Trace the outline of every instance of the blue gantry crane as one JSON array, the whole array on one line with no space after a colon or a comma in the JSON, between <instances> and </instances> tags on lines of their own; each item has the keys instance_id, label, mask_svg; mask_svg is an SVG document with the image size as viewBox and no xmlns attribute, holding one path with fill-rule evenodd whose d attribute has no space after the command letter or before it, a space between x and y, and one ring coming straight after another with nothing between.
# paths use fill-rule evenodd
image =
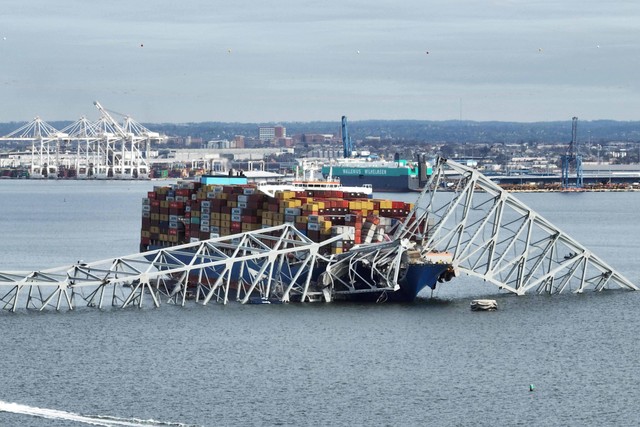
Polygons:
<instances>
[{"instance_id":1,"label":"blue gantry crane","mask_svg":"<svg viewBox=\"0 0 640 427\"><path fill-rule=\"evenodd\" d=\"M347 117L342 115L342 132L343 150L343 154L344 158L348 158L352 157L354 148L351 139L348 134L347 121Z\"/></svg>"},{"instance_id":2,"label":"blue gantry crane","mask_svg":"<svg viewBox=\"0 0 640 427\"><path fill-rule=\"evenodd\" d=\"M577 140L577 124L578 118L573 116L572 121L572 138L565 154L561 156L562 166L562 188L566 189L570 187L569 176L570 163L575 162L576 177L575 188L583 188L583 179L582 158Z\"/></svg>"}]
</instances>

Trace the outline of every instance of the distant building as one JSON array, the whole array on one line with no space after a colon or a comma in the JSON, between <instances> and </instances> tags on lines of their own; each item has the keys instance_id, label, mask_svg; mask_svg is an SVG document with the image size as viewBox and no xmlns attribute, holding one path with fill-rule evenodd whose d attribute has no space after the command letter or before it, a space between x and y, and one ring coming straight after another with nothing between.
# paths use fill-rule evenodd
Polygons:
<instances>
[{"instance_id":1,"label":"distant building","mask_svg":"<svg viewBox=\"0 0 640 427\"><path fill-rule=\"evenodd\" d=\"M212 140L207 142L206 147L208 149L222 149L235 148L232 143L231 143L227 140Z\"/></svg>"},{"instance_id":2,"label":"distant building","mask_svg":"<svg viewBox=\"0 0 640 427\"><path fill-rule=\"evenodd\" d=\"M286 128L282 126L275 126L271 127L267 126L260 126L259 129L259 139L263 142L271 142L279 138L286 138Z\"/></svg>"},{"instance_id":3,"label":"distant building","mask_svg":"<svg viewBox=\"0 0 640 427\"><path fill-rule=\"evenodd\" d=\"M294 146L294 143L293 138L289 137L279 137L274 140L276 146L283 147L287 147L289 148Z\"/></svg>"},{"instance_id":4,"label":"distant building","mask_svg":"<svg viewBox=\"0 0 640 427\"><path fill-rule=\"evenodd\" d=\"M334 159L343 157L343 153L342 149L323 148L319 148L310 151L306 153L307 157L313 158Z\"/></svg>"},{"instance_id":5,"label":"distant building","mask_svg":"<svg viewBox=\"0 0 640 427\"><path fill-rule=\"evenodd\" d=\"M302 141L309 144L326 143L330 143L336 141L336 137L331 134L313 134L307 133L309 134L303 134Z\"/></svg>"}]
</instances>

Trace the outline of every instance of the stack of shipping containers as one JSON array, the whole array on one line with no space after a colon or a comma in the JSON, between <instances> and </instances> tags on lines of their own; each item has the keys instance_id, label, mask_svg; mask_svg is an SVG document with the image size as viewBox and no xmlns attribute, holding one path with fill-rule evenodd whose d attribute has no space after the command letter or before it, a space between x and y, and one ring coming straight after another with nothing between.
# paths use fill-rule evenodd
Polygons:
<instances>
[{"instance_id":1,"label":"stack of shipping containers","mask_svg":"<svg viewBox=\"0 0 640 427\"><path fill-rule=\"evenodd\" d=\"M280 191L272 198L258 191L256 185L213 185L184 181L171 186L155 187L142 202L141 251L153 249L246 232L283 224L289 222L310 239L316 242L321 242L331 237L347 233L347 237L331 244L330 253L338 254L349 250L353 245L381 241L387 238L385 234L397 222L403 220L414 206L410 203L378 199L368 199L366 195L332 190L295 191Z\"/></svg>"}]
</instances>

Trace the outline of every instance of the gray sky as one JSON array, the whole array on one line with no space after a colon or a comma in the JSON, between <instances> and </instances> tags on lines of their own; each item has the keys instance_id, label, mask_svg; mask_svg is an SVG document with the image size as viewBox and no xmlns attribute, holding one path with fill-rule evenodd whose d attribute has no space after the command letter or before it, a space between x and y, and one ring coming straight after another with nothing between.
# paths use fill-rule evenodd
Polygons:
<instances>
[{"instance_id":1,"label":"gray sky","mask_svg":"<svg viewBox=\"0 0 640 427\"><path fill-rule=\"evenodd\" d=\"M38 115L48 121L98 117L92 101L97 100L106 108L127 114L142 122L183 122L216 121L259 122L337 120L344 114L351 120L382 119L536 121L565 120L577 115L580 119L640 120L640 1L600 0L411 0L399 1L277 0L271 1L225 0L90 1L82 0L3 0L0 14L0 122L29 120Z\"/></svg>"}]
</instances>

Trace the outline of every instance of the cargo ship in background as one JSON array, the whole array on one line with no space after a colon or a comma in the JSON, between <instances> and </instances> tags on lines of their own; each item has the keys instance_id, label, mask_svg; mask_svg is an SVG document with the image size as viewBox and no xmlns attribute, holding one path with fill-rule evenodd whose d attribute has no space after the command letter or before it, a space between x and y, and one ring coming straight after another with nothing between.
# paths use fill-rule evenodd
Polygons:
<instances>
[{"instance_id":1,"label":"cargo ship in background","mask_svg":"<svg viewBox=\"0 0 640 427\"><path fill-rule=\"evenodd\" d=\"M422 155L418 155L415 161L401 159L396 155L393 161L372 159L365 154L357 156L352 142L348 134L347 118L343 115L342 124L343 158L333 160L322 167L322 176L338 178L343 185L354 186L371 185L374 192L406 192L418 190L426 183L432 172L431 166Z\"/></svg>"},{"instance_id":2,"label":"cargo ship in background","mask_svg":"<svg viewBox=\"0 0 640 427\"><path fill-rule=\"evenodd\" d=\"M352 158L354 159L341 159L325 165L321 168L323 175L338 178L341 184L351 186L371 185L374 192L408 192L420 189L430 174L431 170L427 163L409 162L405 160L391 161L368 161L364 159Z\"/></svg>"},{"instance_id":3,"label":"cargo ship in background","mask_svg":"<svg viewBox=\"0 0 640 427\"><path fill-rule=\"evenodd\" d=\"M249 183L242 176L203 176L200 181L183 181L167 186L156 186L142 201L142 227L140 248L142 252L226 236L240 235L288 223L314 243L338 237L334 242L318 247L325 260L317 262L312 271L314 286L325 289L329 285L323 283L324 272L328 271L331 260L346 256L350 250L368 245L385 244L394 245L393 233L414 208L412 203L373 198L364 191L346 191L323 188L272 189L264 193L258 183ZM411 301L426 287L434 289L438 281L449 280L454 276L450 256L446 254L434 254L425 258L414 249L403 260L403 271L393 292L376 289L376 272L366 265L356 266L358 280L354 289L335 293L331 299L367 301L392 300ZM196 254L181 252L182 261L188 265ZM241 280L243 272L233 269L232 273L237 281ZM264 266L256 265L255 269L260 270Z\"/></svg>"}]
</instances>

